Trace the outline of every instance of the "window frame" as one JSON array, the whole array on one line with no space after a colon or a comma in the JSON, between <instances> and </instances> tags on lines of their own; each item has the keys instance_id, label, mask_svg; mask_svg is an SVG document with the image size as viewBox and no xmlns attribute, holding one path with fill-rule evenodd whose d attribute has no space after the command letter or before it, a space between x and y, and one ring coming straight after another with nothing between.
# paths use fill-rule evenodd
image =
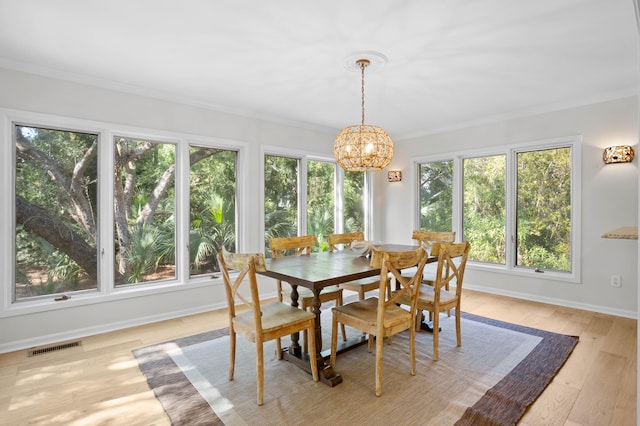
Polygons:
<instances>
[{"instance_id":1,"label":"window frame","mask_svg":"<svg viewBox=\"0 0 640 426\"><path fill-rule=\"evenodd\" d=\"M98 134L98 206L97 250L98 256L98 289L68 293L71 297L62 303L54 300L60 293L14 301L15 270L14 266L15 250L13 239L15 232L15 202L6 203L1 207L0 230L11 236L8 243L0 244L0 278L5 283L0 290L0 318L57 310L179 291L190 291L195 288L224 285L221 277L213 277L209 274L189 277L189 202L189 177L184 175L189 171L189 148L193 146L210 147L236 151L236 243L239 250L245 250L248 244L245 230L248 222L246 186L248 181L248 168L246 164L248 144L240 141L105 122L0 108L0 130L6 141L0 151L3 159L14 166L2 168L3 181L0 187L11 200L15 200L15 144L13 138L14 125L19 125ZM104 285L113 281L114 247L113 230L114 222L113 205L114 173L113 141L116 136L137 138L176 144L176 169L174 178L176 187L176 277L170 280L145 282L130 286Z\"/></svg>"},{"instance_id":2,"label":"window frame","mask_svg":"<svg viewBox=\"0 0 640 426\"><path fill-rule=\"evenodd\" d=\"M260 148L260 170L259 174L260 190L260 234L264 235L266 230L264 221L265 211L264 205L265 201L265 177L264 160L266 155L292 158L299 161L298 180L298 235L307 235L307 182L308 172L307 161L325 162L335 164L334 191L335 196L334 209L334 229L336 233L343 232L344 226L344 169L338 165L334 157L280 147L267 145ZM370 235L371 193L371 180L368 172L364 172L364 179L364 230L365 236ZM262 239L261 251L265 253L268 248Z\"/></svg>"},{"instance_id":3,"label":"window frame","mask_svg":"<svg viewBox=\"0 0 640 426\"><path fill-rule=\"evenodd\" d=\"M420 165L428 162L453 161L453 200L452 229L460 240L463 234L463 186L462 167L464 159L498 155L506 155L506 188L505 213L506 217L505 232L505 265L478 262L469 260L467 264L468 269L474 270L573 283L580 283L581 261L581 201L582 135L573 135L569 136L470 150L458 151L449 153L414 157L412 161L414 170L413 177L416 183L414 187L414 230L420 227ZM518 153L558 148L571 147L571 271L566 272L547 270L538 272L533 268L516 265L516 218L517 163L516 158Z\"/></svg>"}]
</instances>

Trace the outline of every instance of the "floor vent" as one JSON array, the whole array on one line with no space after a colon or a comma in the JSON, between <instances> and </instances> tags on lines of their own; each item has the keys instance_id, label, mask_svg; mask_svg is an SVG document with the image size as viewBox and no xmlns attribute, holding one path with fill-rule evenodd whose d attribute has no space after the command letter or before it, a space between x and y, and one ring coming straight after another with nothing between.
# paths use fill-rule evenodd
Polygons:
<instances>
[{"instance_id":1,"label":"floor vent","mask_svg":"<svg viewBox=\"0 0 640 426\"><path fill-rule=\"evenodd\" d=\"M81 346L81 341L76 341L52 346L41 348L30 350L27 357L31 357L49 353L62 350L71 348Z\"/></svg>"}]
</instances>

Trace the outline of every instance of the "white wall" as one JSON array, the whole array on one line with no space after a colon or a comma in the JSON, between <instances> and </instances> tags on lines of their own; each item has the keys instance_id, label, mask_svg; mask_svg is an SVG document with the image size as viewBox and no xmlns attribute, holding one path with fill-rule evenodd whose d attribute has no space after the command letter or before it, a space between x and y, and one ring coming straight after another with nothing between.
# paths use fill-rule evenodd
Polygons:
<instances>
[{"instance_id":1,"label":"white wall","mask_svg":"<svg viewBox=\"0 0 640 426\"><path fill-rule=\"evenodd\" d=\"M468 285L500 293L509 293L633 317L637 310L637 243L632 241L602 240L600 234L617 226L637 224L638 192L637 163L604 167L601 160L602 147L620 143L636 145L638 100L633 98L439 134L413 140L396 142L396 155L390 167L402 169L406 177L411 171L412 157L482 146L497 145L575 134L583 134L582 282L578 284L542 281L468 270L466 278ZM248 145L248 170L250 182L246 199L250 202L246 210L255 216L246 226L241 248L255 252L261 248L258 171L261 163L260 149L264 144L331 155L335 132L276 124L174 103L0 69L0 108L115 123L150 129L185 133L243 142ZM113 299L90 305L75 304L73 298L64 308L21 315L0 315L0 352L70 339L100 332L208 310L225 305L223 288L219 285L200 285L169 292ZM405 207L415 196L406 179L392 186L386 182L386 172L374 175L374 239L392 242L409 242L414 223L411 211ZM10 200L6 178L11 171L3 170L0 197ZM622 275L623 288L615 289L609 286L609 274ZM12 143L8 133L3 130L1 146ZM8 254L0 246L0 255L8 266Z\"/></svg>"},{"instance_id":2,"label":"white wall","mask_svg":"<svg viewBox=\"0 0 640 426\"><path fill-rule=\"evenodd\" d=\"M396 154L388 169L401 169L405 177L402 182L393 184L385 182L386 176L376 175L378 200L377 211L385 211L385 217L376 217L376 239L393 242L409 242L412 230L417 226L411 209L402 208L410 202L414 206L416 193L410 182L415 182L414 158L421 156L548 139L572 135L582 135L582 227L582 257L581 282L577 284L475 270L470 265L465 276L466 286L500 294L504 294L636 318L638 298L638 245L636 240L614 240L600 238L602 233L623 226L636 226L638 218L638 157L630 164L603 165L602 156L603 148L612 145L632 145L640 157L637 144L638 126L638 101L636 96L613 101L450 131L396 143ZM622 277L622 288L610 287L610 277L613 273Z\"/></svg>"},{"instance_id":3,"label":"white wall","mask_svg":"<svg viewBox=\"0 0 640 426\"><path fill-rule=\"evenodd\" d=\"M117 124L155 131L167 131L241 142L248 146L246 167L249 183L245 189L245 212L251 219L243 221L243 237L238 246L244 251L261 251L263 242L259 218L261 194L258 173L261 167L260 147L265 145L331 156L335 131L288 126L164 101L6 70L0 68L0 108ZM118 295L87 305L72 297L65 305L64 309L52 309L39 313L0 312L0 353L12 350L75 338L100 332L209 310L227 305L221 283L202 282L169 292L141 292L135 297ZM0 195L3 200L11 200L11 170L0 170ZM6 241L0 245L0 265L5 270L11 268L7 245L12 242ZM0 123L1 151L12 143L7 122ZM0 306L9 304L9 297L0 287ZM270 279L264 278L268 289L275 295L275 286Z\"/></svg>"}]
</instances>

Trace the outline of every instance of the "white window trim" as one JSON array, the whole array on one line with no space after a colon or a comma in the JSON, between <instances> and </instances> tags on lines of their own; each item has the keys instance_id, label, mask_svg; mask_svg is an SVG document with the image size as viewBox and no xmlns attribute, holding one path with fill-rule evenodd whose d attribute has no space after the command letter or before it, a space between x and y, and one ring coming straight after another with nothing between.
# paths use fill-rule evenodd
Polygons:
<instances>
[{"instance_id":1,"label":"white window trim","mask_svg":"<svg viewBox=\"0 0 640 426\"><path fill-rule=\"evenodd\" d=\"M581 260L581 203L582 135L576 135L568 136L473 150L461 151L444 154L414 157L412 162L416 171L413 178L416 182L414 194L414 229L418 229L420 225L420 189L419 185L420 165L428 162L453 161L453 207L452 230L456 232L459 241L462 237L463 223L462 209L463 203L462 178L462 163L464 159L495 155L506 155L506 219L505 240L506 254L505 265L483 263L470 260L467 265L469 269L514 275L524 277L543 279L573 283L580 283ZM514 159L516 153L534 150L550 149L571 146L572 152L572 159L571 222L572 227L571 244L571 272L563 272L546 270L542 273L536 272L530 268L519 267L515 265L515 243L511 237L515 232L515 218L514 214L516 210L515 189L516 165Z\"/></svg>"},{"instance_id":2,"label":"white window trim","mask_svg":"<svg viewBox=\"0 0 640 426\"><path fill-rule=\"evenodd\" d=\"M189 238L183 229L188 229L188 190L179 189L178 185L185 183L184 169L188 171L188 155L184 155L184 148L176 151L176 230L177 234L176 249L176 259L187 259L187 263L178 262L175 279L159 282L139 283L134 286L116 287L104 284L113 282L113 270L104 266L114 264L114 243L112 238L105 237L113 234L113 136L133 137L175 144L180 147L195 145L233 150L237 152L236 195L238 208L237 219L237 246L243 250L247 245L247 235L244 228L250 219L244 206L246 202L246 185L249 180L246 162L248 143L232 140L208 137L192 134L144 128L119 124L9 109L0 108L0 132L5 141L0 152L6 164L1 173L4 178L0 184L0 191L11 199L15 198L14 185L15 146L12 133L14 123L23 123L28 125L94 133L99 136L99 193L98 232L99 282L98 289L70 293L71 297L63 302L55 302L52 297L19 300L13 303L14 267L14 252L13 239L8 239L0 245L0 278L4 284L0 290L0 318L50 311L113 301L193 289L212 285L211 278L207 275L188 278L189 253L184 240ZM14 235L14 202L8 202L1 206L0 229L6 235ZM216 279L213 285L222 285L222 279Z\"/></svg>"},{"instance_id":3,"label":"white window trim","mask_svg":"<svg viewBox=\"0 0 640 426\"><path fill-rule=\"evenodd\" d=\"M336 196L334 209L335 232L343 232L344 223L338 223L344 212L344 193L343 189L344 179L344 170L339 166L334 157L328 156L323 156L308 151L294 150L276 146L266 145L261 145L260 150L260 170L259 174L260 196L260 214L261 220L260 229L261 235L265 235L264 210L264 182L265 178L264 169L264 159L266 155L278 156L298 159L300 163L299 177L298 182L299 198L298 202L300 206L307 206L307 200L306 185L307 183L307 161L320 161L335 164L336 168L335 179L335 192ZM372 190L371 186L370 172L365 172L364 211L364 230L365 235L370 235L371 209L372 198L371 193ZM298 235L306 235L307 223L306 207L298 210ZM262 241L262 253L267 249Z\"/></svg>"}]
</instances>

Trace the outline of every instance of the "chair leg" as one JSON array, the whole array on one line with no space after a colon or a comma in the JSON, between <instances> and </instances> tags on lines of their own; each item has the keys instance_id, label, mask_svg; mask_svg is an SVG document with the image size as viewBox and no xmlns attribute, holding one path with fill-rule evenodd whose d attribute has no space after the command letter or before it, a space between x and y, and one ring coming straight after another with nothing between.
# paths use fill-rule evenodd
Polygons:
<instances>
[{"instance_id":1,"label":"chair leg","mask_svg":"<svg viewBox=\"0 0 640 426\"><path fill-rule=\"evenodd\" d=\"M281 280L277 280L277 290L278 300L281 302L283 302L282 288L282 282Z\"/></svg>"},{"instance_id":2,"label":"chair leg","mask_svg":"<svg viewBox=\"0 0 640 426\"><path fill-rule=\"evenodd\" d=\"M415 376L416 374L416 366L415 345L415 339L416 331L413 327L409 327L410 339L410 357L411 369L410 371L411 375Z\"/></svg>"},{"instance_id":3,"label":"chair leg","mask_svg":"<svg viewBox=\"0 0 640 426\"><path fill-rule=\"evenodd\" d=\"M228 374L228 380L233 380L234 378L235 359L236 349L236 334L234 330L230 328L229 340L230 338L230 358Z\"/></svg>"},{"instance_id":4,"label":"chair leg","mask_svg":"<svg viewBox=\"0 0 640 426\"><path fill-rule=\"evenodd\" d=\"M439 334L439 312L433 312L433 357L434 361L438 361L438 356Z\"/></svg>"},{"instance_id":5,"label":"chair leg","mask_svg":"<svg viewBox=\"0 0 640 426\"><path fill-rule=\"evenodd\" d=\"M278 338L276 340L276 356L278 360L281 360L282 358L282 351L281 340L282 339Z\"/></svg>"},{"instance_id":6,"label":"chair leg","mask_svg":"<svg viewBox=\"0 0 640 426\"><path fill-rule=\"evenodd\" d=\"M263 341L256 341L256 362L257 384L257 403L259 406L263 405L264 393L264 372L263 349Z\"/></svg>"},{"instance_id":7,"label":"chair leg","mask_svg":"<svg viewBox=\"0 0 640 426\"><path fill-rule=\"evenodd\" d=\"M309 352L308 339L308 332L309 331L305 330L303 332L303 350Z\"/></svg>"},{"instance_id":8,"label":"chair leg","mask_svg":"<svg viewBox=\"0 0 640 426\"><path fill-rule=\"evenodd\" d=\"M347 342L346 334L346 330L345 325L341 323L340 325L343 341ZM343 304L343 299L342 292L340 292L337 299L336 300L336 306L342 306Z\"/></svg>"},{"instance_id":9,"label":"chair leg","mask_svg":"<svg viewBox=\"0 0 640 426\"><path fill-rule=\"evenodd\" d=\"M303 345L302 347L304 351L310 352L308 344L308 331L305 329L303 332ZM311 311L311 305L308 304L307 299L303 299L300 301L301 305L300 308L306 311Z\"/></svg>"},{"instance_id":10,"label":"chair leg","mask_svg":"<svg viewBox=\"0 0 640 426\"><path fill-rule=\"evenodd\" d=\"M334 312L332 315L332 324L331 341L330 364L332 368L335 366L337 347L337 334L338 322L337 317Z\"/></svg>"},{"instance_id":11,"label":"chair leg","mask_svg":"<svg viewBox=\"0 0 640 426\"><path fill-rule=\"evenodd\" d=\"M460 347L462 343L461 342L461 333L460 312L460 308L459 306L455 308L456 326L456 328L457 346Z\"/></svg>"},{"instance_id":12,"label":"chair leg","mask_svg":"<svg viewBox=\"0 0 640 426\"><path fill-rule=\"evenodd\" d=\"M375 378L375 392L378 397L382 395L382 372L383 354L384 340L384 336L376 336L376 355ZM370 340L372 337L370 334Z\"/></svg>"},{"instance_id":13,"label":"chair leg","mask_svg":"<svg viewBox=\"0 0 640 426\"><path fill-rule=\"evenodd\" d=\"M318 365L316 356L315 345L316 341L315 334L315 323L316 322L312 321L307 331L309 335L309 347L308 351L309 355L309 359L312 372L312 377L314 381L319 381Z\"/></svg>"}]
</instances>

